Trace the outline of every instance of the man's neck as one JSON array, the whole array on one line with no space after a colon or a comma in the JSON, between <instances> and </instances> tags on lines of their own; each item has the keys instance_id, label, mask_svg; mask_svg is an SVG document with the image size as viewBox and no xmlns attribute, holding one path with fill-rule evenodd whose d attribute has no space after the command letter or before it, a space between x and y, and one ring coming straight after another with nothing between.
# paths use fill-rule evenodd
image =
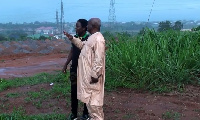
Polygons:
<instances>
[{"instance_id":1,"label":"man's neck","mask_svg":"<svg viewBox=\"0 0 200 120\"><path fill-rule=\"evenodd\" d=\"M92 30L90 34L93 34L97 32L101 32L100 31L95 29L93 30Z\"/></svg>"},{"instance_id":2,"label":"man's neck","mask_svg":"<svg viewBox=\"0 0 200 120\"><path fill-rule=\"evenodd\" d=\"M82 32L84 33L78 34L79 37L83 37L86 33L87 32Z\"/></svg>"}]
</instances>

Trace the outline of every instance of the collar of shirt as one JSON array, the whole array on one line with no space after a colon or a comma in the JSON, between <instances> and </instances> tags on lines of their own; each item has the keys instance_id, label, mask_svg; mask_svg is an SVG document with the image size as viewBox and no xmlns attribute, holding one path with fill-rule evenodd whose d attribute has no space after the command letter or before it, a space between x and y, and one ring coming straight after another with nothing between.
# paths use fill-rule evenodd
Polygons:
<instances>
[{"instance_id":1,"label":"collar of shirt","mask_svg":"<svg viewBox=\"0 0 200 120\"><path fill-rule=\"evenodd\" d=\"M83 37L79 37L77 33L75 36L76 37L82 40L82 39L87 38L85 37L89 34L85 33L85 34Z\"/></svg>"},{"instance_id":2,"label":"collar of shirt","mask_svg":"<svg viewBox=\"0 0 200 120\"><path fill-rule=\"evenodd\" d=\"M93 35L99 33L99 32L100 31L96 32L90 35Z\"/></svg>"}]
</instances>

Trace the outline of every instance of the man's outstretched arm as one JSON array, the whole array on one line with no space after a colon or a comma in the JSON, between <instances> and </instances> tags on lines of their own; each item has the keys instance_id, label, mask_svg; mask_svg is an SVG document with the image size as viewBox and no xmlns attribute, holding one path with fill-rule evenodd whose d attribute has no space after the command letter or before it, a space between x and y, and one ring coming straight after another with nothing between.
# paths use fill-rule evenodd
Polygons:
<instances>
[{"instance_id":1,"label":"man's outstretched arm","mask_svg":"<svg viewBox=\"0 0 200 120\"><path fill-rule=\"evenodd\" d=\"M73 37L73 36L68 33L64 31L63 30L64 36L65 34L67 38L68 36L68 38L74 45L80 49L82 49L83 45L84 45L82 41L78 38Z\"/></svg>"}]
</instances>

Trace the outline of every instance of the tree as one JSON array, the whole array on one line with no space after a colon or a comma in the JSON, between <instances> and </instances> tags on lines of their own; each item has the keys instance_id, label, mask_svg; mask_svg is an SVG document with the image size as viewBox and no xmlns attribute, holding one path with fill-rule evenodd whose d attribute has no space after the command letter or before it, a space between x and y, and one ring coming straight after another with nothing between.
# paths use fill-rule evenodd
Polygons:
<instances>
[{"instance_id":1,"label":"tree","mask_svg":"<svg viewBox=\"0 0 200 120\"><path fill-rule=\"evenodd\" d=\"M26 40L27 34L28 33L26 33L22 30L11 30L13 31L8 31L7 33L9 40Z\"/></svg>"},{"instance_id":2,"label":"tree","mask_svg":"<svg viewBox=\"0 0 200 120\"><path fill-rule=\"evenodd\" d=\"M171 24L171 22L170 21L162 22L164 21L160 22L158 28L158 32L166 31L172 29Z\"/></svg>"},{"instance_id":3,"label":"tree","mask_svg":"<svg viewBox=\"0 0 200 120\"><path fill-rule=\"evenodd\" d=\"M39 37L39 40L45 40L49 38L47 37L42 35L42 36Z\"/></svg>"},{"instance_id":4,"label":"tree","mask_svg":"<svg viewBox=\"0 0 200 120\"><path fill-rule=\"evenodd\" d=\"M192 31L200 31L200 26L199 26L195 28L192 28Z\"/></svg>"},{"instance_id":5,"label":"tree","mask_svg":"<svg viewBox=\"0 0 200 120\"><path fill-rule=\"evenodd\" d=\"M0 34L0 41L6 41L8 39L2 34Z\"/></svg>"},{"instance_id":6,"label":"tree","mask_svg":"<svg viewBox=\"0 0 200 120\"><path fill-rule=\"evenodd\" d=\"M173 30L175 30L180 31L183 27L183 25L180 21L176 21L174 27L173 25Z\"/></svg>"}]
</instances>

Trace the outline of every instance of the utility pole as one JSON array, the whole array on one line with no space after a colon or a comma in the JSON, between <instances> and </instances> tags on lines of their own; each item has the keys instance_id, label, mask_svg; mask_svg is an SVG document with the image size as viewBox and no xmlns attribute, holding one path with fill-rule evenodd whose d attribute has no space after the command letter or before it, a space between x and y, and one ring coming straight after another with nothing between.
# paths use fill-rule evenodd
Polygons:
<instances>
[{"instance_id":1,"label":"utility pole","mask_svg":"<svg viewBox=\"0 0 200 120\"><path fill-rule=\"evenodd\" d=\"M61 24L61 28L60 35L61 33L61 38L63 38L62 33L64 28L63 25L64 13L63 8L63 4L62 0L61 1L61 16L60 20Z\"/></svg>"},{"instance_id":2,"label":"utility pole","mask_svg":"<svg viewBox=\"0 0 200 120\"><path fill-rule=\"evenodd\" d=\"M109 13L108 22L109 20L110 27L114 27L113 26L116 21L115 9L114 4L115 4L115 0L110 0L110 4Z\"/></svg>"},{"instance_id":3,"label":"utility pole","mask_svg":"<svg viewBox=\"0 0 200 120\"><path fill-rule=\"evenodd\" d=\"M56 9L56 19L57 29L59 33L59 20L58 15L58 11Z\"/></svg>"}]
</instances>

